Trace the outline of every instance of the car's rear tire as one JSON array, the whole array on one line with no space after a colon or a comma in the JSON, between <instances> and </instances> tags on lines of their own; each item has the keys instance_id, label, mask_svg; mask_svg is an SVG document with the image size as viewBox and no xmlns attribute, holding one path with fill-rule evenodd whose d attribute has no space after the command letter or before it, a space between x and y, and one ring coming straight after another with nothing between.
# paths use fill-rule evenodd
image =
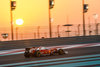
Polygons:
<instances>
[{"instance_id":1,"label":"car's rear tire","mask_svg":"<svg viewBox=\"0 0 100 67\"><path fill-rule=\"evenodd\" d=\"M40 51L36 51L34 55L36 57L40 57L41 55Z\"/></svg>"},{"instance_id":2,"label":"car's rear tire","mask_svg":"<svg viewBox=\"0 0 100 67\"><path fill-rule=\"evenodd\" d=\"M30 53L29 52L25 52L24 54L25 58L29 58L30 57Z\"/></svg>"},{"instance_id":3,"label":"car's rear tire","mask_svg":"<svg viewBox=\"0 0 100 67\"><path fill-rule=\"evenodd\" d=\"M58 52L59 56L60 55L66 54L65 53L63 49L59 49Z\"/></svg>"}]
</instances>

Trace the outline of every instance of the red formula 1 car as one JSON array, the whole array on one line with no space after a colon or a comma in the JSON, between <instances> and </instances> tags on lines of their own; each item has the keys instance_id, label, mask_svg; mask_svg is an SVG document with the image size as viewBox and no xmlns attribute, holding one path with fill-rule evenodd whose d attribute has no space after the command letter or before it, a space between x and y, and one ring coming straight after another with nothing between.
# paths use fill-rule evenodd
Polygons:
<instances>
[{"instance_id":1,"label":"red formula 1 car","mask_svg":"<svg viewBox=\"0 0 100 67\"><path fill-rule=\"evenodd\" d=\"M24 55L26 58L31 57L37 57L51 55L55 55L56 54L61 55L65 54L64 50L59 48L52 48L40 47L34 47L30 48L26 48L24 54Z\"/></svg>"}]
</instances>

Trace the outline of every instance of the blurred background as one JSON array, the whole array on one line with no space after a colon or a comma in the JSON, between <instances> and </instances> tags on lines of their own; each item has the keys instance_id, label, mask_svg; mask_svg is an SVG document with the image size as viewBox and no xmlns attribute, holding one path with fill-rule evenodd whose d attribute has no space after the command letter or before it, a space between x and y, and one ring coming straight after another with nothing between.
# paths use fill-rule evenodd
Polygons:
<instances>
[{"instance_id":1,"label":"blurred background","mask_svg":"<svg viewBox=\"0 0 100 67\"><path fill-rule=\"evenodd\" d=\"M50 10L50 13L51 17L49 18L49 9L48 11L49 5L49 0L13 0L11 1L16 1L16 8L13 12L12 10L13 24L13 32L14 40L31 39L45 38L49 38L49 19L52 19L51 22L52 33L52 37L66 37L79 36L83 36L83 23L82 8L83 6L82 2L83 0L55 0L55 3L53 9ZM99 28L100 18L100 0L84 0L85 5L86 4L88 4L88 11L89 12L85 13L85 20L86 36L91 35L99 35L100 33L100 26ZM11 23L10 6L10 0L0 0L0 40L2 41L11 40ZM16 24L16 20L19 20L17 19L22 19L23 23L24 24L20 25ZM4 38L2 34L4 34L4 36L7 32L8 37L6 38ZM69 24L71 25L66 25ZM97 31L96 29L97 27Z\"/></svg>"}]
</instances>

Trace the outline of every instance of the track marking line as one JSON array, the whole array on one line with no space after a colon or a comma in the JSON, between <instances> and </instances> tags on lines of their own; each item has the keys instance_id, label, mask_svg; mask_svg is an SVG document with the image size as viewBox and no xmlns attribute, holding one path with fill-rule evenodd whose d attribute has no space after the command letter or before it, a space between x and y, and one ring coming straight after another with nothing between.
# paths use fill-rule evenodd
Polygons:
<instances>
[{"instance_id":1,"label":"track marking line","mask_svg":"<svg viewBox=\"0 0 100 67\"><path fill-rule=\"evenodd\" d=\"M44 60L35 61L23 62L18 63L6 64L0 65L0 67L9 66L21 65L26 64L36 63L37 64L41 62L44 62L55 61L68 60L68 62L76 61L83 60L89 60L87 59L81 59L82 58L95 57L97 58L91 58L93 61L93 59L100 59L100 57L98 58L97 55L98 57L100 54L94 54L96 55L91 55L79 56L73 57L61 58L52 59ZM74 60L70 60L70 59L74 59ZM58 62L61 63L63 62ZM77 60L75 60L76 58ZM78 58L79 58L79 59L78 59Z\"/></svg>"}]
</instances>

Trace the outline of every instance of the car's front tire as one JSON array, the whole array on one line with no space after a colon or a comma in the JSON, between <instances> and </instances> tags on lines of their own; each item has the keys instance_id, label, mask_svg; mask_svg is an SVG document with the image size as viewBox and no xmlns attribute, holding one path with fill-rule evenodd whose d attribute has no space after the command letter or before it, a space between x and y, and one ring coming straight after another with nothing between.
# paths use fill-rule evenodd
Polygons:
<instances>
[{"instance_id":1,"label":"car's front tire","mask_svg":"<svg viewBox=\"0 0 100 67\"><path fill-rule=\"evenodd\" d=\"M29 58L30 57L30 53L29 52L25 52L24 54L25 58Z\"/></svg>"},{"instance_id":2,"label":"car's front tire","mask_svg":"<svg viewBox=\"0 0 100 67\"><path fill-rule=\"evenodd\" d=\"M58 52L59 56L60 55L66 54L65 53L63 49L59 49Z\"/></svg>"}]
</instances>

